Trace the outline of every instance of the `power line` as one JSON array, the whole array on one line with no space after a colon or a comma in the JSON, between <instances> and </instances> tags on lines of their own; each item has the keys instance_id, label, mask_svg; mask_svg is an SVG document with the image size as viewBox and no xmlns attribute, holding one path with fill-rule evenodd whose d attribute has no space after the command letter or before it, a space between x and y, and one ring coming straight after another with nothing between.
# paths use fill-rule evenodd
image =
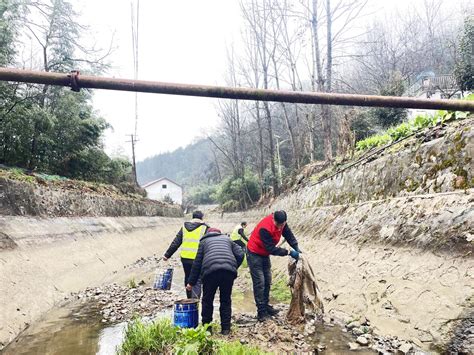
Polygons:
<instances>
[{"instance_id":1,"label":"power line","mask_svg":"<svg viewBox=\"0 0 474 355\"><path fill-rule=\"evenodd\" d=\"M134 1L132 0L130 4L131 6L131 21L132 43L133 60L134 72L134 79L136 80L138 79L139 61L139 49L138 45L139 37L139 18L140 4L140 0L137 0L135 8L134 5ZM138 92L135 92L135 122L134 133L135 137L137 136L138 116Z\"/></svg>"},{"instance_id":2,"label":"power line","mask_svg":"<svg viewBox=\"0 0 474 355\"><path fill-rule=\"evenodd\" d=\"M133 0L130 2L131 8L131 22L132 44L133 59L134 75L134 79L137 80L138 78L138 63L139 65L138 56L139 55L138 48L138 43L139 35L138 37L139 25L139 14L140 0L137 0L136 7L134 7L134 2ZM137 138L138 118L138 92L135 92L135 117L134 134L130 134L131 140L127 141L132 143L132 171L134 179L136 185L138 185L136 165L135 150L135 146L136 142L138 142Z\"/></svg>"}]
</instances>

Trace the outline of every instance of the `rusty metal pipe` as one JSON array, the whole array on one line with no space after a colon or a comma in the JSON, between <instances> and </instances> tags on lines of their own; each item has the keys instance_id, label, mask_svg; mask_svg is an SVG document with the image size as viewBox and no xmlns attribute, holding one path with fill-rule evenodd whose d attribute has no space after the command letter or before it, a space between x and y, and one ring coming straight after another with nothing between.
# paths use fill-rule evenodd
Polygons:
<instances>
[{"instance_id":1,"label":"rusty metal pipe","mask_svg":"<svg viewBox=\"0 0 474 355\"><path fill-rule=\"evenodd\" d=\"M77 90L81 88L100 89L139 92L220 98L259 101L268 101L310 104L344 105L351 106L385 107L453 110L474 112L474 102L461 100L422 99L403 97L349 94L271 90L258 89L172 83L100 77L91 76L74 73L67 74L50 72L32 71L7 68L0 68L0 81L9 81L63 86L67 86Z\"/></svg>"}]
</instances>

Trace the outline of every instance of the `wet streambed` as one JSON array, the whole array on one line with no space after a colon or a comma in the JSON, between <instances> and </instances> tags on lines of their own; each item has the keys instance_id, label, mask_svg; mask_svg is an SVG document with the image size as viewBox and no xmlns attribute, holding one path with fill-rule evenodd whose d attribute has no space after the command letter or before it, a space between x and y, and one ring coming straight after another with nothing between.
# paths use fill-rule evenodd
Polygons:
<instances>
[{"instance_id":1,"label":"wet streambed","mask_svg":"<svg viewBox=\"0 0 474 355\"><path fill-rule=\"evenodd\" d=\"M73 302L64 307L52 310L40 321L26 329L17 339L4 349L3 353L9 355L16 354L43 354L52 355L75 354L81 355L96 354L104 355L115 354L117 347L121 344L126 326L126 322L117 322L113 324L104 322L96 303L83 302ZM319 325L316 333L305 338L308 344L313 344L315 349L319 348L326 354L338 354L349 351L348 343L355 340L338 326L325 326ZM252 292L248 290L242 291L236 290L233 305L233 314L241 313L254 314L255 310ZM175 267L175 273L171 292L182 292L184 297L183 278L182 272L179 267ZM172 308L166 308L155 315L158 317L172 317ZM148 285L153 279L153 273L141 274ZM360 354L374 354L366 348L356 351ZM218 320L218 302L215 304L215 319ZM240 339L238 333L232 340Z\"/></svg>"}]
</instances>

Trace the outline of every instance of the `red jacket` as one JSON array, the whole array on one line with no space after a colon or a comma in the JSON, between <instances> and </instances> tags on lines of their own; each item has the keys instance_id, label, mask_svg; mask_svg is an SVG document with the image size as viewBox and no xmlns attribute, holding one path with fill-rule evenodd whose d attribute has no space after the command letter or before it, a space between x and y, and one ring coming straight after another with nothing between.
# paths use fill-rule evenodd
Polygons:
<instances>
[{"instance_id":1,"label":"red jacket","mask_svg":"<svg viewBox=\"0 0 474 355\"><path fill-rule=\"evenodd\" d=\"M251 233L247 247L249 251L255 254L263 256L269 256L270 252L266 249L262 240L260 236L260 229L263 228L267 230L271 235L273 241L275 245L279 242L282 235L283 229L279 229L275 226L272 213L261 220Z\"/></svg>"}]
</instances>

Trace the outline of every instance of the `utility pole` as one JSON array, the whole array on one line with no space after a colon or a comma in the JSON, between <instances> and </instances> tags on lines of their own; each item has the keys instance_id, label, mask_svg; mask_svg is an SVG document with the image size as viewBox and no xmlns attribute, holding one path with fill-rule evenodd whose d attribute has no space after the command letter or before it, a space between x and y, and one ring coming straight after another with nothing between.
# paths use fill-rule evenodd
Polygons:
<instances>
[{"instance_id":1,"label":"utility pole","mask_svg":"<svg viewBox=\"0 0 474 355\"><path fill-rule=\"evenodd\" d=\"M138 186L137 173L136 168L135 149L135 145L138 140L137 140L135 135L134 134L130 134L131 140L126 143L131 142L132 146L132 172L135 184Z\"/></svg>"}]
</instances>

